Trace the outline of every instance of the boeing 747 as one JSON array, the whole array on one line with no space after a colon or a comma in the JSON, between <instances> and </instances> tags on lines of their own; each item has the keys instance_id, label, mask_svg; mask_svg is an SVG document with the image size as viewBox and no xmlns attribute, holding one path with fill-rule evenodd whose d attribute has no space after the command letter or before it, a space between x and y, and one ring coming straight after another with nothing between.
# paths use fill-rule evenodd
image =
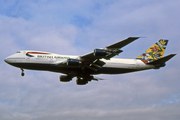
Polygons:
<instances>
[{"instance_id":1,"label":"boeing 747","mask_svg":"<svg viewBox=\"0 0 180 120\"><path fill-rule=\"evenodd\" d=\"M130 37L126 39L111 45L104 48L96 49L92 52L88 54L80 56L62 55L46 52L27 50L19 51L16 53L6 58L4 61L9 64L16 67L20 68L22 72L21 75L24 76L24 69L36 70L40 70L56 72L66 74L60 76L60 81L64 82L68 82L70 81L75 77L77 77L76 83L79 85L84 85L93 80L94 80L98 81L99 80L92 75L103 74L119 74L132 72L145 70L150 69L158 69L165 66L165 63L170 59L176 55L177 54L171 54L167 56L163 57L166 47L168 43L168 40L161 39L158 41L141 55L135 59L125 59L111 58L121 53L122 52L121 48L134 41L138 39L140 37Z\"/></svg>"}]
</instances>

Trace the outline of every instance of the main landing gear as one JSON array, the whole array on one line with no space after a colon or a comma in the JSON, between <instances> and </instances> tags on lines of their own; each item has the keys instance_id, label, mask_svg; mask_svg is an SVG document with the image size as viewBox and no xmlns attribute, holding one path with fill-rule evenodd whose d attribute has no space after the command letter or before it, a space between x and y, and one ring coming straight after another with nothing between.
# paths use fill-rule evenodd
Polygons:
<instances>
[{"instance_id":1,"label":"main landing gear","mask_svg":"<svg viewBox=\"0 0 180 120\"><path fill-rule=\"evenodd\" d=\"M22 72L21 75L22 76L24 76L25 75L24 70L25 69L20 68Z\"/></svg>"}]
</instances>

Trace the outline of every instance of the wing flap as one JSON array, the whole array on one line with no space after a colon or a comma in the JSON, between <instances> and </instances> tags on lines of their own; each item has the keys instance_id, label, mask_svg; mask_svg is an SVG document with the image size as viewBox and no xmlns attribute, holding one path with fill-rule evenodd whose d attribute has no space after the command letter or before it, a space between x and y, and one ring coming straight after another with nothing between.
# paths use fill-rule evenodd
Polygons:
<instances>
[{"instance_id":1,"label":"wing flap","mask_svg":"<svg viewBox=\"0 0 180 120\"><path fill-rule=\"evenodd\" d=\"M93 70L94 71L98 71L98 69L100 69L103 65L107 64L106 63L98 59L96 60L88 66L86 66L87 68Z\"/></svg>"},{"instance_id":2,"label":"wing flap","mask_svg":"<svg viewBox=\"0 0 180 120\"><path fill-rule=\"evenodd\" d=\"M118 54L124 51L117 49L112 50L108 55L105 56L107 57L103 58L108 60L113 57L117 55L120 55Z\"/></svg>"}]
</instances>

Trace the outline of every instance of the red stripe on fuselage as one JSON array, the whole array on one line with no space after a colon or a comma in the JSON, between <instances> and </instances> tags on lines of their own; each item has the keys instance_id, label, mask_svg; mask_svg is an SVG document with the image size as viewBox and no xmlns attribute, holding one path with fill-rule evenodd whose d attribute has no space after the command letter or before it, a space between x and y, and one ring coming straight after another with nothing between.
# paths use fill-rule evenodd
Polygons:
<instances>
[{"instance_id":1,"label":"red stripe on fuselage","mask_svg":"<svg viewBox=\"0 0 180 120\"><path fill-rule=\"evenodd\" d=\"M37 52L28 52L25 54L51 54L49 53Z\"/></svg>"}]
</instances>

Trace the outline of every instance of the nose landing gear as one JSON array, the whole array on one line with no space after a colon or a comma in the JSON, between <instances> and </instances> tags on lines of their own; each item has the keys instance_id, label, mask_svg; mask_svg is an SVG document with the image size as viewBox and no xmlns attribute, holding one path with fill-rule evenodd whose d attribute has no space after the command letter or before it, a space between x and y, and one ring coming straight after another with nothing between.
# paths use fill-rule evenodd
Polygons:
<instances>
[{"instance_id":1,"label":"nose landing gear","mask_svg":"<svg viewBox=\"0 0 180 120\"><path fill-rule=\"evenodd\" d=\"M22 76L24 76L25 75L24 70L25 69L20 68L22 72L21 75Z\"/></svg>"}]
</instances>

